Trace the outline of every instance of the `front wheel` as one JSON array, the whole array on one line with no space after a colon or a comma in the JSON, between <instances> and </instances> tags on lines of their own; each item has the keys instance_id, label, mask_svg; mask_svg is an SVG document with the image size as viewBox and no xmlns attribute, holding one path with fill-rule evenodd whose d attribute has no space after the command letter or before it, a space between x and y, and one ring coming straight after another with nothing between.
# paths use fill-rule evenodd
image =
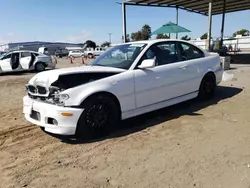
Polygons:
<instances>
[{"instance_id":1,"label":"front wheel","mask_svg":"<svg viewBox=\"0 0 250 188\"><path fill-rule=\"evenodd\" d=\"M199 91L198 98L202 100L206 100L211 99L214 95L215 90L216 86L215 80L215 76L211 74L207 74L203 79L200 86Z\"/></svg>"},{"instance_id":2,"label":"front wheel","mask_svg":"<svg viewBox=\"0 0 250 188\"><path fill-rule=\"evenodd\" d=\"M111 97L103 95L95 95L97 96L93 96L86 100L82 106L84 110L78 121L77 129L76 131L76 135L78 138L87 139L92 139L99 138L103 136L107 136L112 130L114 130L117 124L120 119L120 110L118 104Z\"/></svg>"}]
</instances>

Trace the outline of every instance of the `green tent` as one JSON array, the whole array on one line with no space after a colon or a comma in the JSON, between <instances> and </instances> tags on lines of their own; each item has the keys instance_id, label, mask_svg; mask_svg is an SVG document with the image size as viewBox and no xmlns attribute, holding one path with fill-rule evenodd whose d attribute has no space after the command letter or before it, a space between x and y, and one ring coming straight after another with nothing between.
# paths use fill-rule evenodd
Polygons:
<instances>
[{"instance_id":1,"label":"green tent","mask_svg":"<svg viewBox=\"0 0 250 188\"><path fill-rule=\"evenodd\" d=\"M177 33L175 34L179 33L186 32L191 32L191 31L174 23L170 22L168 22L168 23L157 29L158 30L153 31L151 35L164 34Z\"/></svg>"}]
</instances>

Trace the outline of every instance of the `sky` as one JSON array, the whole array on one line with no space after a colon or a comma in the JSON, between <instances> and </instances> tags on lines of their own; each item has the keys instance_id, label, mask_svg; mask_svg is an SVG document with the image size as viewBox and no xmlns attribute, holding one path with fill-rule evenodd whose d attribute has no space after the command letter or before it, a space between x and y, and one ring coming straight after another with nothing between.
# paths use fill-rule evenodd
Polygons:
<instances>
[{"instance_id":1,"label":"sky","mask_svg":"<svg viewBox=\"0 0 250 188\"><path fill-rule=\"evenodd\" d=\"M89 39L95 41L98 45L109 40L109 33L112 33L111 36L112 43L120 43L122 34L122 5L115 3L123 0L6 0L2 0L0 15L1 19L0 40L0 44L11 42L36 41L42 41L53 42L58 41L65 42L82 43ZM127 33L135 32L139 30L146 24L150 25L153 31L170 21L175 22L176 13L175 9L166 8L129 6L127 9ZM193 38L198 38L207 31L208 25L208 17L197 14L181 10L179 12L179 25L193 31L187 34ZM242 11L233 13L226 14L225 27L225 36L231 36L233 32L243 28L250 30L250 11ZM212 37L220 37L221 21L222 15L213 16Z\"/></svg>"}]
</instances>

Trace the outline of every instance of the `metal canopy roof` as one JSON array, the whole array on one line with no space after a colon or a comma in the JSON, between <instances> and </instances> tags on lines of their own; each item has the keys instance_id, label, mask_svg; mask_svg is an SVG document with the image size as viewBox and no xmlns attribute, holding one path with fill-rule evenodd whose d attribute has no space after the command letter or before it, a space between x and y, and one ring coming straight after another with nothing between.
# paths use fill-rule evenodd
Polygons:
<instances>
[{"instance_id":1,"label":"metal canopy roof","mask_svg":"<svg viewBox=\"0 0 250 188\"><path fill-rule=\"evenodd\" d=\"M181 9L205 15L208 15L208 10L209 8L208 3L211 1L207 0L126 0L125 2L132 5L150 6L171 7L177 7ZM223 6L225 1L226 1L226 6L225 13L240 11L246 10L250 10L250 0L214 0L213 1L212 15L222 14L223 12Z\"/></svg>"}]
</instances>

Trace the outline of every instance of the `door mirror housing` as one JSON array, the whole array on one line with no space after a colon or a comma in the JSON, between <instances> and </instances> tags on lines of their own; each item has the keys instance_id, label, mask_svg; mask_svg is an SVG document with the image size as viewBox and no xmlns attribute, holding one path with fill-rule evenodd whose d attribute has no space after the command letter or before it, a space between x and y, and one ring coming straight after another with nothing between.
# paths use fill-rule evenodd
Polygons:
<instances>
[{"instance_id":1,"label":"door mirror housing","mask_svg":"<svg viewBox=\"0 0 250 188\"><path fill-rule=\"evenodd\" d=\"M141 64L141 65L138 66L138 68L143 69L151 68L155 67L155 60L153 59L145 59L147 60L143 60Z\"/></svg>"}]
</instances>

